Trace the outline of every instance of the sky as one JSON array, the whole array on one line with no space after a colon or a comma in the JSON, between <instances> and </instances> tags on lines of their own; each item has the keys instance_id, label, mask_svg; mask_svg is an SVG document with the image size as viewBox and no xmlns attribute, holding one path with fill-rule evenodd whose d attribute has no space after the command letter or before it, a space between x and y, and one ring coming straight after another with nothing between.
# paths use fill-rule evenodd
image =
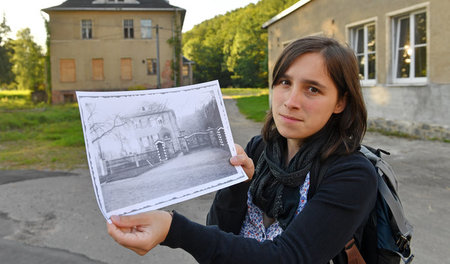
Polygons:
<instances>
[{"instance_id":1,"label":"sky","mask_svg":"<svg viewBox=\"0 0 450 264\"><path fill-rule=\"evenodd\" d=\"M15 40L17 31L29 27L35 41L44 48L46 35L44 23L42 16L48 17L46 13L40 11L42 9L55 6L64 2L66 0L0 0L0 19L5 14L7 24L11 29L12 32L7 36ZM247 5L251 3L256 3L260 0L169 0L169 4L186 9L186 15L183 28L183 32L190 30L193 26L198 24L203 21Z\"/></svg>"}]
</instances>

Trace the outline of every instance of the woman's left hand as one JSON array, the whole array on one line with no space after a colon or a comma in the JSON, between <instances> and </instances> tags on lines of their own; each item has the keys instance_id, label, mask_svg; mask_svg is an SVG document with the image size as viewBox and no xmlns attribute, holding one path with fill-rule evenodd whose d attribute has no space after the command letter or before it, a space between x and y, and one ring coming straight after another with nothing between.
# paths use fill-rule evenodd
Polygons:
<instances>
[{"instance_id":1,"label":"woman's left hand","mask_svg":"<svg viewBox=\"0 0 450 264\"><path fill-rule=\"evenodd\" d=\"M255 169L253 161L247 155L245 151L240 145L236 144L235 145L237 155L232 157L230 160L230 163L235 166L242 166L242 167L248 178L248 181L251 180L254 174Z\"/></svg>"},{"instance_id":2,"label":"woman's left hand","mask_svg":"<svg viewBox=\"0 0 450 264\"><path fill-rule=\"evenodd\" d=\"M108 234L118 243L142 256L149 252L153 248L165 240L170 228L172 220L172 215L165 211L153 211L135 215L125 216L112 216L111 218L112 224L107 223Z\"/></svg>"}]
</instances>

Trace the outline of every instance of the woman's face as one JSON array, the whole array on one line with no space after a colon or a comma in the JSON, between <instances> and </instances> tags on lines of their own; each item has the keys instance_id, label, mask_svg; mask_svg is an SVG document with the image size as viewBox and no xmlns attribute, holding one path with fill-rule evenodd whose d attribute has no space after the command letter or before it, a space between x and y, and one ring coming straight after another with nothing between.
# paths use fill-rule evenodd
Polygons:
<instances>
[{"instance_id":1,"label":"woman's face","mask_svg":"<svg viewBox=\"0 0 450 264\"><path fill-rule=\"evenodd\" d=\"M296 143L301 144L303 140L319 131L327 122L333 113L339 113L343 111L345 107L345 99L339 99L337 88L327 73L323 57L320 53L307 53L296 58L284 74L273 87L272 102L272 111L274 120L279 133L287 139Z\"/></svg>"}]
</instances>

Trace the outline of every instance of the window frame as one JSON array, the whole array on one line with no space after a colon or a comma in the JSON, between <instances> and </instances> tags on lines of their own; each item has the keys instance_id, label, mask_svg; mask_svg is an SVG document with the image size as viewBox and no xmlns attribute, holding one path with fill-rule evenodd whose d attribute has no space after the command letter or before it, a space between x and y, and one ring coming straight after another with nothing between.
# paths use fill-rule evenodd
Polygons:
<instances>
[{"instance_id":1,"label":"window frame","mask_svg":"<svg viewBox=\"0 0 450 264\"><path fill-rule=\"evenodd\" d=\"M428 82L429 74L429 45L430 41L429 36L429 13L427 8L422 8L418 9L410 10L407 12L401 13L391 17L392 21L391 22L392 54L391 58L392 68L392 82L395 84L425 84ZM400 48L398 47L399 43L400 34L400 29L401 23L398 22L407 18L409 22L409 47L411 51L410 57L410 61L409 78L399 78L397 75L399 59L398 53ZM415 66L415 47L426 47L425 55L426 53L426 71L427 75L424 77L416 77ZM425 14L425 20L426 26L425 25L426 44L415 44L415 35L416 23L414 17L419 14Z\"/></svg>"},{"instance_id":2,"label":"window frame","mask_svg":"<svg viewBox=\"0 0 450 264\"><path fill-rule=\"evenodd\" d=\"M81 23L81 39L86 40L92 39L93 26L92 19L82 19L80 23ZM89 22L89 24L87 26L85 22ZM87 29L87 33L86 31Z\"/></svg>"},{"instance_id":3,"label":"window frame","mask_svg":"<svg viewBox=\"0 0 450 264\"><path fill-rule=\"evenodd\" d=\"M124 19L123 22L123 33L124 39L134 39L134 20L132 19ZM126 21L127 22L130 22L131 20L131 25L127 25Z\"/></svg>"},{"instance_id":4,"label":"window frame","mask_svg":"<svg viewBox=\"0 0 450 264\"><path fill-rule=\"evenodd\" d=\"M189 77L190 73L189 66L189 64L184 64L182 67L182 77Z\"/></svg>"},{"instance_id":5,"label":"window frame","mask_svg":"<svg viewBox=\"0 0 450 264\"><path fill-rule=\"evenodd\" d=\"M156 75L157 73L157 59L153 58L147 58L146 61L147 71L147 75ZM151 63L153 71L152 73L150 70L149 65L151 65L148 63Z\"/></svg>"},{"instance_id":6,"label":"window frame","mask_svg":"<svg viewBox=\"0 0 450 264\"><path fill-rule=\"evenodd\" d=\"M364 68L363 79L360 79L362 86L372 86L376 85L377 81L378 74L377 67L378 62L377 49L377 31L376 20L369 20L371 21L366 21L362 23L354 24L350 27L348 27L350 40L350 45L354 52L357 58L362 55L364 58L364 62L368 62L369 55L374 54L375 56L375 64L374 68L375 72L375 76L373 79L369 79L369 63L364 63ZM375 47L374 51L369 51L368 46L368 34L369 30L367 29L371 26L374 26L374 31ZM358 38L356 34L363 28L363 49L362 53L358 53ZM359 60L358 62L358 70L359 68Z\"/></svg>"},{"instance_id":7,"label":"window frame","mask_svg":"<svg viewBox=\"0 0 450 264\"><path fill-rule=\"evenodd\" d=\"M152 20L150 19L141 19L140 22L141 35L141 39L152 39ZM144 26L143 20L144 21L150 21L149 27L148 25L146 25ZM145 36L147 32L149 32L149 36Z\"/></svg>"}]
</instances>

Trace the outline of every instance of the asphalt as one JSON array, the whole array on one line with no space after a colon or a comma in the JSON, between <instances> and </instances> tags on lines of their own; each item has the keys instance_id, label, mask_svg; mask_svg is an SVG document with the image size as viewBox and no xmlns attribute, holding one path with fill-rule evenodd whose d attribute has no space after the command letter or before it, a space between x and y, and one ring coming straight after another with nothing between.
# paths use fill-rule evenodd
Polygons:
<instances>
[{"instance_id":1,"label":"asphalt","mask_svg":"<svg viewBox=\"0 0 450 264\"><path fill-rule=\"evenodd\" d=\"M180 250L158 247L145 256L141 257L115 243L106 233L105 221L98 208L89 172L85 170L65 172L27 170L15 171L0 170L0 263L5 264L40 263L106 263L114 264L125 263L178 263L197 263L190 255ZM450 148L448 143L389 137L374 133L367 133L363 143L376 147L382 148L392 153L386 158L398 174L400 194L407 217L415 228L412 245L413 251L416 257L413 263L422 263L431 264L450 263L450 258L447 253L450 242L450 231L447 224L450 217ZM234 100L225 100L225 104L235 142L244 146L251 137L259 133L262 124L248 121L239 113ZM214 195L208 194L191 200L171 206L165 209L174 209L196 222L204 224L207 211Z\"/></svg>"}]
</instances>

